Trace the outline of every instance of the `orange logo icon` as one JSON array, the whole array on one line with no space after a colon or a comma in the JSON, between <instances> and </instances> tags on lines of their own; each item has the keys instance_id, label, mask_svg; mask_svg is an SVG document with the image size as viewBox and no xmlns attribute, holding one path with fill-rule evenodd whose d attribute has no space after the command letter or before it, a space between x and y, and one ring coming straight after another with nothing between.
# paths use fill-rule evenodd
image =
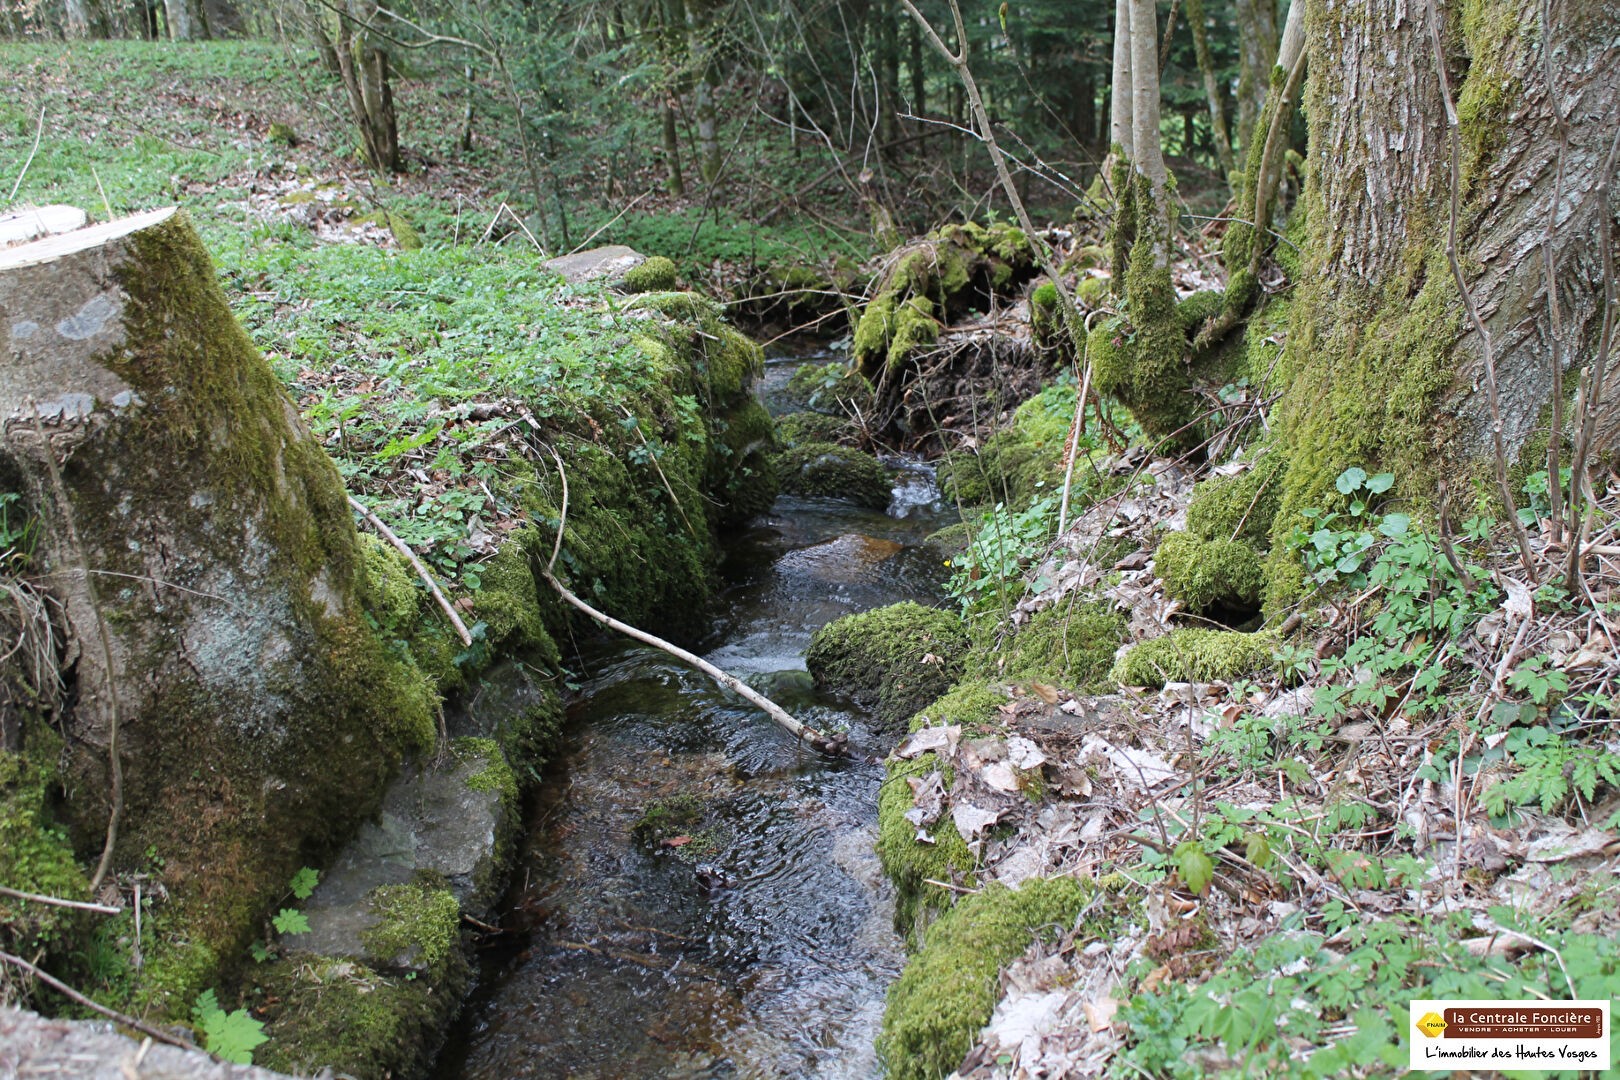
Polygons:
<instances>
[{"instance_id":1,"label":"orange logo icon","mask_svg":"<svg viewBox=\"0 0 1620 1080\"><path fill-rule=\"evenodd\" d=\"M1446 1023L1441 1016L1432 1011L1427 1013L1418 1020L1416 1024L1417 1029L1424 1035L1431 1038L1439 1037L1446 1027Z\"/></svg>"}]
</instances>

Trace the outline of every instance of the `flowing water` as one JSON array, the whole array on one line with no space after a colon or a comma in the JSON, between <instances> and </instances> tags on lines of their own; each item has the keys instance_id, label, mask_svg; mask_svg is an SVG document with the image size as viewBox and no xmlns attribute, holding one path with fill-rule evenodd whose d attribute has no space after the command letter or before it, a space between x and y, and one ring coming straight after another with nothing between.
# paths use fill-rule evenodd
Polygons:
<instances>
[{"instance_id":1,"label":"flowing water","mask_svg":"<svg viewBox=\"0 0 1620 1080\"><path fill-rule=\"evenodd\" d=\"M892 902L873 851L880 766L863 761L830 761L801 749L768 719L661 652L625 642L588 649L563 751L548 772L517 867L511 923L524 926L519 945L492 959L459 1038L446 1055L442 1076L479 1080L513 1077L866 1077L878 1074L872 1047L886 992L904 958L891 926ZM920 538L945 524L930 477L915 468L902 474L888 515L829 501L782 498L769 515L729 542L723 597L709 659L758 686L812 726L848 729L855 746L880 757L887 745L857 710L813 690L802 660L811 632L834 617L901 600L935 598L939 557ZM666 847L631 831L650 805L675 795L696 796L703 808L702 831ZM766 390L784 380L773 366Z\"/></svg>"}]
</instances>

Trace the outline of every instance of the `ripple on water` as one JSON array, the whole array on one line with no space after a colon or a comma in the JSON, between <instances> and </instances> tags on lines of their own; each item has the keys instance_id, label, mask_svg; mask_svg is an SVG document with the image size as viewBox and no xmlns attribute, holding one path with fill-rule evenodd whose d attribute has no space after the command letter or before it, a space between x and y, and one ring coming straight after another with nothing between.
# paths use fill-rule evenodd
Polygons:
<instances>
[{"instance_id":1,"label":"ripple on water","mask_svg":"<svg viewBox=\"0 0 1620 1080\"><path fill-rule=\"evenodd\" d=\"M526 948L488 975L488 987L471 1009L472 1027L444 1074L475 1080L500 1077L868 1077L880 1074L872 1049L887 990L904 956L891 928L892 897L872 849L881 766L809 755L755 712L659 652L617 644L589 657L584 692L571 712L569 746L549 775L516 871L513 920L527 928ZM932 599L931 560L914 546L938 521L901 520L810 500L784 500L732 548L716 663L749 677L817 727L847 726L858 746L873 743L863 718L816 694L803 670L803 651L814 628L839 615L902 599ZM714 854L717 888L677 849L647 849L631 833L648 802L676 794L696 795L726 841Z\"/></svg>"}]
</instances>

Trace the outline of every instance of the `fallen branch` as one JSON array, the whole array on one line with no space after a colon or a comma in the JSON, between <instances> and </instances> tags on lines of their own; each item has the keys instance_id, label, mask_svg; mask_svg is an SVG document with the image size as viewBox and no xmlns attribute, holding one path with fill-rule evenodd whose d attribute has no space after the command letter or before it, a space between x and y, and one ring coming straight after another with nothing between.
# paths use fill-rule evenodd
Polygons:
<instances>
[{"instance_id":1,"label":"fallen branch","mask_svg":"<svg viewBox=\"0 0 1620 1080\"><path fill-rule=\"evenodd\" d=\"M352 508L364 518L374 529L409 561L434 598L438 605L449 620L465 646L471 647L473 639L465 624L443 593L426 567L408 545L401 540L370 510L350 494L348 501Z\"/></svg>"},{"instance_id":2,"label":"fallen branch","mask_svg":"<svg viewBox=\"0 0 1620 1080\"><path fill-rule=\"evenodd\" d=\"M47 905L106 914L121 914L125 909L121 907L66 899L23 891L0 885L0 895Z\"/></svg>"},{"instance_id":3,"label":"fallen branch","mask_svg":"<svg viewBox=\"0 0 1620 1080\"><path fill-rule=\"evenodd\" d=\"M38 979L78 1004L90 1009L124 1026L140 1032L157 1041L185 1049L194 1050L200 1049L190 1041L156 1027L147 1024L133 1017L99 1004L38 967L19 957L0 950L0 963L8 964Z\"/></svg>"},{"instance_id":4,"label":"fallen branch","mask_svg":"<svg viewBox=\"0 0 1620 1080\"><path fill-rule=\"evenodd\" d=\"M541 575L563 600L601 625L665 652L703 672L722 686L734 692L766 713L770 718L800 741L825 754L841 757L849 756L847 737L841 733L830 737L803 724L782 708L734 676L696 655L652 634L615 619L596 609L578 597L555 577L554 571L566 527L569 497L564 464L554 448L548 447L557 467L562 486L562 499L553 551Z\"/></svg>"}]
</instances>

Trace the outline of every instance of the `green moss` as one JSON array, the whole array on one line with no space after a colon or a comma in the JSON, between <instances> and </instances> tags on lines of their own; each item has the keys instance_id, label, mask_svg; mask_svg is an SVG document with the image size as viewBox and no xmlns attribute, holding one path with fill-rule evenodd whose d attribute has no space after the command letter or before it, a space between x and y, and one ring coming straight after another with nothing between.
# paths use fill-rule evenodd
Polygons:
<instances>
[{"instance_id":1,"label":"green moss","mask_svg":"<svg viewBox=\"0 0 1620 1080\"><path fill-rule=\"evenodd\" d=\"M674 262L666 257L654 255L626 272L619 287L625 292L630 294L670 292L677 288L678 271Z\"/></svg>"},{"instance_id":2,"label":"green moss","mask_svg":"<svg viewBox=\"0 0 1620 1080\"><path fill-rule=\"evenodd\" d=\"M696 796L686 793L682 793L649 802L631 829L632 835L645 844L655 845L667 838L687 832L699 824L704 819L704 804Z\"/></svg>"},{"instance_id":3,"label":"green moss","mask_svg":"<svg viewBox=\"0 0 1620 1080\"><path fill-rule=\"evenodd\" d=\"M818 630L811 640L805 661L818 686L829 688L873 712L876 723L897 727L921 708L947 691L960 675L968 641L960 621L950 612L906 602L838 619Z\"/></svg>"},{"instance_id":4,"label":"green moss","mask_svg":"<svg viewBox=\"0 0 1620 1080\"><path fill-rule=\"evenodd\" d=\"M983 679L969 678L960 682L916 714L908 722L908 729L913 732L929 726L961 725L964 730L987 730L995 725L999 708L1010 700L1006 691L999 686Z\"/></svg>"},{"instance_id":5,"label":"green moss","mask_svg":"<svg viewBox=\"0 0 1620 1080\"><path fill-rule=\"evenodd\" d=\"M937 478L946 497L970 507L998 503L1021 508L1042 490L1054 490L1061 484L1068 432L1073 420L1076 391L1072 385L1054 384L1020 405L1014 412L1012 424L992 434L977 451L961 450L948 452L936 465ZM1077 471L1077 484L1084 488L1094 479L1082 461Z\"/></svg>"},{"instance_id":6,"label":"green moss","mask_svg":"<svg viewBox=\"0 0 1620 1080\"><path fill-rule=\"evenodd\" d=\"M1247 609L1257 606L1264 580L1261 556L1248 543L1223 539L1206 540L1189 532L1176 532L1165 537L1155 552L1156 575L1164 582L1167 595L1183 604L1185 610L1195 613L1206 613L1217 607Z\"/></svg>"},{"instance_id":7,"label":"green moss","mask_svg":"<svg viewBox=\"0 0 1620 1080\"><path fill-rule=\"evenodd\" d=\"M1286 463L1279 453L1265 453L1256 460L1252 468L1234 475L1213 475L1195 486L1187 511L1187 531L1205 540L1244 540L1258 547L1267 546L1272 522L1280 505L1281 479Z\"/></svg>"},{"instance_id":8,"label":"green moss","mask_svg":"<svg viewBox=\"0 0 1620 1080\"><path fill-rule=\"evenodd\" d=\"M979 893L965 898L928 928L922 949L911 959L890 992L877 1049L892 1080L934 1080L953 1071L962 1060L991 1016L998 994L1000 969L1021 954L1037 936L1046 933L1062 934L1072 928L1091 889L1072 878L1032 879L1015 891L994 882Z\"/></svg>"},{"instance_id":9,"label":"green moss","mask_svg":"<svg viewBox=\"0 0 1620 1080\"><path fill-rule=\"evenodd\" d=\"M1070 270L1081 271L1104 268L1108 265L1109 253L1104 247L1097 245L1089 245L1077 249L1066 262L1065 268Z\"/></svg>"},{"instance_id":10,"label":"green moss","mask_svg":"<svg viewBox=\"0 0 1620 1080\"><path fill-rule=\"evenodd\" d=\"M836 443L854 435L853 425L846 418L815 412L795 412L777 419L776 424L777 439L781 445L789 447L805 443Z\"/></svg>"},{"instance_id":11,"label":"green moss","mask_svg":"<svg viewBox=\"0 0 1620 1080\"><path fill-rule=\"evenodd\" d=\"M0 750L0 881L10 888L72 900L89 900L87 881L75 858L66 832L57 826L50 811L50 791L55 783L54 762L58 742L43 723L30 733L28 756ZM67 938L83 928L83 916L68 909L32 903L0 895L0 944L10 953L31 957L60 948Z\"/></svg>"},{"instance_id":12,"label":"green moss","mask_svg":"<svg viewBox=\"0 0 1620 1080\"><path fill-rule=\"evenodd\" d=\"M377 922L361 934L369 956L384 966L392 965L408 955L410 965L435 974L460 954L460 906L450 889L417 884L380 886L370 894L368 904Z\"/></svg>"},{"instance_id":13,"label":"green moss","mask_svg":"<svg viewBox=\"0 0 1620 1080\"><path fill-rule=\"evenodd\" d=\"M924 541L947 556L958 554L968 549L972 538L971 527L967 522L959 522L929 534Z\"/></svg>"},{"instance_id":14,"label":"green moss","mask_svg":"<svg viewBox=\"0 0 1620 1080\"><path fill-rule=\"evenodd\" d=\"M869 376L880 370L888 355L889 343L893 337L897 302L893 294L880 294L867 304L857 324L853 340L853 356L861 372Z\"/></svg>"},{"instance_id":15,"label":"green moss","mask_svg":"<svg viewBox=\"0 0 1620 1080\"><path fill-rule=\"evenodd\" d=\"M908 778L922 778L942 766L936 754L930 752L910 761L892 760L886 763L886 775L879 796L877 852L885 872L896 890L894 924L896 932L914 941L933 914L950 906L954 897L950 890L926 883L930 880L972 886L976 861L947 813L927 830L934 843L917 841L917 827L903 816L915 806ZM945 786L949 789L950 777L945 777Z\"/></svg>"},{"instance_id":16,"label":"green moss","mask_svg":"<svg viewBox=\"0 0 1620 1080\"><path fill-rule=\"evenodd\" d=\"M423 245L420 235L416 229L406 217L395 211L388 211L385 216L386 224L401 250L408 251L420 250Z\"/></svg>"},{"instance_id":17,"label":"green moss","mask_svg":"<svg viewBox=\"0 0 1620 1080\"><path fill-rule=\"evenodd\" d=\"M1075 604L1061 603L1040 612L1009 638L996 645L984 641L970 656L970 671L1002 679L1054 683L1072 689L1099 690L1108 688L1106 681L1116 650L1124 638L1125 618L1102 601Z\"/></svg>"},{"instance_id":18,"label":"green moss","mask_svg":"<svg viewBox=\"0 0 1620 1080\"><path fill-rule=\"evenodd\" d=\"M274 144L286 147L295 146L299 142L292 126L282 122L272 122L269 126L267 134L268 141Z\"/></svg>"},{"instance_id":19,"label":"green moss","mask_svg":"<svg viewBox=\"0 0 1620 1080\"><path fill-rule=\"evenodd\" d=\"M1281 450L1289 464L1281 482L1281 511L1273 531L1290 529L1298 510L1329 505L1337 496L1332 487L1335 477L1351 466L1394 473L1400 491L1434 491L1443 470L1451 422L1438 406L1456 374L1452 350L1461 330L1462 310L1443 249L1415 253L1405 274L1392 274L1377 291L1346 287L1330 276L1308 274L1294 303L1288 345L1281 360L1282 380L1290 387L1280 407ZM1275 545L1268 571L1267 612L1281 611L1298 594L1299 575L1290 554Z\"/></svg>"},{"instance_id":20,"label":"green moss","mask_svg":"<svg viewBox=\"0 0 1620 1080\"><path fill-rule=\"evenodd\" d=\"M466 786L473 791L493 791L499 793L508 813L515 815L518 810L519 789L515 773L508 763L502 748L497 740L477 737L464 737L454 740L451 749L459 760L481 762L483 767L467 779Z\"/></svg>"},{"instance_id":21,"label":"green moss","mask_svg":"<svg viewBox=\"0 0 1620 1080\"><path fill-rule=\"evenodd\" d=\"M1206 320L1221 312L1224 300L1224 293L1219 290L1203 290L1192 294L1179 301L1176 306L1176 319L1184 335L1192 337Z\"/></svg>"},{"instance_id":22,"label":"green moss","mask_svg":"<svg viewBox=\"0 0 1620 1080\"><path fill-rule=\"evenodd\" d=\"M1134 646L1116 663L1109 676L1112 681L1125 686L1157 687L1172 681L1190 681L1195 682L1230 681L1259 673L1271 666L1273 653L1280 641L1274 630L1251 633L1183 628Z\"/></svg>"},{"instance_id":23,"label":"green moss","mask_svg":"<svg viewBox=\"0 0 1620 1080\"><path fill-rule=\"evenodd\" d=\"M282 1072L310 1076L327 1067L360 1080L412 1080L426 1075L442 1042L443 1031L458 1008L469 975L457 949L438 980L384 975L365 965L346 960L284 960L257 970L254 980L260 991L258 1013L266 1018L270 1041L255 1051L255 1064Z\"/></svg>"},{"instance_id":24,"label":"green moss","mask_svg":"<svg viewBox=\"0 0 1620 1080\"><path fill-rule=\"evenodd\" d=\"M784 396L785 400L794 407L845 418L855 409L866 412L872 400L872 385L856 368L838 364L807 363L799 366L790 378Z\"/></svg>"},{"instance_id":25,"label":"green moss","mask_svg":"<svg viewBox=\"0 0 1620 1080\"><path fill-rule=\"evenodd\" d=\"M1094 308L1103 306L1107 301L1110 293L1111 279L1106 277L1088 276L1081 279L1076 286L1076 296L1079 301L1089 307Z\"/></svg>"},{"instance_id":26,"label":"green moss","mask_svg":"<svg viewBox=\"0 0 1620 1080\"><path fill-rule=\"evenodd\" d=\"M556 655L556 648L543 622L533 565L536 558L549 556L550 548L544 542L538 529L531 526L510 535L480 573L480 585L473 595L473 614L485 627L485 641L491 649L506 652L538 648L549 655Z\"/></svg>"},{"instance_id":27,"label":"green moss","mask_svg":"<svg viewBox=\"0 0 1620 1080\"><path fill-rule=\"evenodd\" d=\"M886 355L886 363L891 366L897 366L903 363L916 352L937 342L939 327L934 317L934 303L926 297L915 296L906 300L896 308L893 320L893 329Z\"/></svg>"},{"instance_id":28,"label":"green moss","mask_svg":"<svg viewBox=\"0 0 1620 1080\"><path fill-rule=\"evenodd\" d=\"M1056 286L1050 281L1044 281L1031 293L1031 303L1033 307L1049 312L1053 311L1057 308L1060 297Z\"/></svg>"},{"instance_id":29,"label":"green moss","mask_svg":"<svg viewBox=\"0 0 1620 1080\"><path fill-rule=\"evenodd\" d=\"M828 443L807 442L790 448L775 460L782 490L791 494L845 499L873 509L886 509L892 497L892 484L889 472L871 455L851 448Z\"/></svg>"}]
</instances>

